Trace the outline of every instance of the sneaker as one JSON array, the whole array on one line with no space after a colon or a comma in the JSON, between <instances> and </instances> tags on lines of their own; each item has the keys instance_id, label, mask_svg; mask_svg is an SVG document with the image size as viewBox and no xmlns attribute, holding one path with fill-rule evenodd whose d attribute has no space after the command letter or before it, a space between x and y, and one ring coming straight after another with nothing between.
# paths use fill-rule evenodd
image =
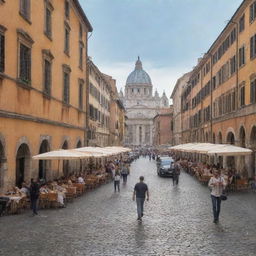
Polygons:
<instances>
[{"instance_id":1,"label":"sneaker","mask_svg":"<svg viewBox=\"0 0 256 256\"><path fill-rule=\"evenodd\" d=\"M137 220L140 221L141 221L141 217L138 217Z\"/></svg>"},{"instance_id":2,"label":"sneaker","mask_svg":"<svg viewBox=\"0 0 256 256\"><path fill-rule=\"evenodd\" d=\"M219 221L215 219L213 222L213 223L217 224L218 222Z\"/></svg>"}]
</instances>

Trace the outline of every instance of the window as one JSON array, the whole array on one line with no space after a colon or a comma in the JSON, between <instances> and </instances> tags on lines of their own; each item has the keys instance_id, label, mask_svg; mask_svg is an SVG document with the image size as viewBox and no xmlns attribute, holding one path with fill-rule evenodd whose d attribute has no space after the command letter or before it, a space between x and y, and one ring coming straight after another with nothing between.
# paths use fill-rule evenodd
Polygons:
<instances>
[{"instance_id":1,"label":"window","mask_svg":"<svg viewBox=\"0 0 256 256\"><path fill-rule=\"evenodd\" d=\"M231 33L230 36L230 43L231 45L235 42L236 38L236 28L234 28Z\"/></svg>"},{"instance_id":2,"label":"window","mask_svg":"<svg viewBox=\"0 0 256 256\"><path fill-rule=\"evenodd\" d=\"M65 0L65 16L68 20L70 16L70 8L69 1L67 0Z\"/></svg>"},{"instance_id":3,"label":"window","mask_svg":"<svg viewBox=\"0 0 256 256\"><path fill-rule=\"evenodd\" d=\"M45 27L44 29L45 35L51 39L52 35L52 12L54 8L53 7L49 1L50 0L45 0Z\"/></svg>"},{"instance_id":4,"label":"window","mask_svg":"<svg viewBox=\"0 0 256 256\"><path fill-rule=\"evenodd\" d=\"M44 93L47 93L45 94L50 95L51 91L51 62L45 59L44 62Z\"/></svg>"},{"instance_id":5,"label":"window","mask_svg":"<svg viewBox=\"0 0 256 256\"><path fill-rule=\"evenodd\" d=\"M245 46L244 46L240 48L239 51L239 67L243 66L245 63Z\"/></svg>"},{"instance_id":6,"label":"window","mask_svg":"<svg viewBox=\"0 0 256 256\"><path fill-rule=\"evenodd\" d=\"M2 72L2 74L5 70L5 37L4 32L7 30L2 26L0 24L0 72Z\"/></svg>"},{"instance_id":7,"label":"window","mask_svg":"<svg viewBox=\"0 0 256 256\"><path fill-rule=\"evenodd\" d=\"M69 66L64 64L63 67L63 102L67 104L69 104L70 100L70 74L71 70Z\"/></svg>"},{"instance_id":8,"label":"window","mask_svg":"<svg viewBox=\"0 0 256 256\"><path fill-rule=\"evenodd\" d=\"M81 68L82 70L83 66L83 50L84 48L82 43L80 41L79 46L79 68Z\"/></svg>"},{"instance_id":9,"label":"window","mask_svg":"<svg viewBox=\"0 0 256 256\"><path fill-rule=\"evenodd\" d=\"M251 79L250 88L250 102L252 103L256 103L256 79L255 77L252 81Z\"/></svg>"},{"instance_id":10,"label":"window","mask_svg":"<svg viewBox=\"0 0 256 256\"><path fill-rule=\"evenodd\" d=\"M81 23L79 25L79 37L81 41L83 37L83 29Z\"/></svg>"},{"instance_id":11,"label":"window","mask_svg":"<svg viewBox=\"0 0 256 256\"><path fill-rule=\"evenodd\" d=\"M243 14L244 15L240 18L239 23L239 32L241 33L245 28L245 15Z\"/></svg>"},{"instance_id":12,"label":"window","mask_svg":"<svg viewBox=\"0 0 256 256\"><path fill-rule=\"evenodd\" d=\"M252 59L256 57L256 33L254 36L250 38L250 58Z\"/></svg>"},{"instance_id":13,"label":"window","mask_svg":"<svg viewBox=\"0 0 256 256\"><path fill-rule=\"evenodd\" d=\"M81 81L79 81L79 109L83 109L83 82Z\"/></svg>"},{"instance_id":14,"label":"window","mask_svg":"<svg viewBox=\"0 0 256 256\"><path fill-rule=\"evenodd\" d=\"M70 45L70 28L68 24L66 22L65 25L65 31L64 46L64 51L69 57Z\"/></svg>"},{"instance_id":15,"label":"window","mask_svg":"<svg viewBox=\"0 0 256 256\"><path fill-rule=\"evenodd\" d=\"M29 21L30 19L30 0L20 0L20 15L25 19Z\"/></svg>"},{"instance_id":16,"label":"window","mask_svg":"<svg viewBox=\"0 0 256 256\"><path fill-rule=\"evenodd\" d=\"M19 77L22 82L29 84L31 81L31 49L25 45L21 43L20 46L19 63Z\"/></svg>"},{"instance_id":17,"label":"window","mask_svg":"<svg viewBox=\"0 0 256 256\"><path fill-rule=\"evenodd\" d=\"M240 89L240 105L241 107L245 105L245 86L242 86Z\"/></svg>"},{"instance_id":18,"label":"window","mask_svg":"<svg viewBox=\"0 0 256 256\"><path fill-rule=\"evenodd\" d=\"M231 75L236 72L236 56L233 56L230 60L230 71Z\"/></svg>"},{"instance_id":19,"label":"window","mask_svg":"<svg viewBox=\"0 0 256 256\"><path fill-rule=\"evenodd\" d=\"M216 77L215 75L212 79L212 90L215 90L216 86Z\"/></svg>"},{"instance_id":20,"label":"window","mask_svg":"<svg viewBox=\"0 0 256 256\"><path fill-rule=\"evenodd\" d=\"M254 1L254 3L250 5L250 15L249 20L251 24L255 19L256 17L256 1Z\"/></svg>"}]
</instances>

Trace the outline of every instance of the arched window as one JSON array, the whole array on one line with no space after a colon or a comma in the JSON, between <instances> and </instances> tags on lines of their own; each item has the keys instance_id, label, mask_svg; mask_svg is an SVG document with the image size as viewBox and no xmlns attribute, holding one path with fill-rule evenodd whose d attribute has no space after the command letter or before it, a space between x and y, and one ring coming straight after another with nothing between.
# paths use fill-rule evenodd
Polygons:
<instances>
[{"instance_id":1,"label":"arched window","mask_svg":"<svg viewBox=\"0 0 256 256\"><path fill-rule=\"evenodd\" d=\"M44 160L39 160L39 173L38 177L39 179L43 179L46 180L46 175L47 171L49 168L50 161ZM43 140L40 147L39 151L39 155L40 154L50 151L50 149L49 142L47 140Z\"/></svg>"}]
</instances>

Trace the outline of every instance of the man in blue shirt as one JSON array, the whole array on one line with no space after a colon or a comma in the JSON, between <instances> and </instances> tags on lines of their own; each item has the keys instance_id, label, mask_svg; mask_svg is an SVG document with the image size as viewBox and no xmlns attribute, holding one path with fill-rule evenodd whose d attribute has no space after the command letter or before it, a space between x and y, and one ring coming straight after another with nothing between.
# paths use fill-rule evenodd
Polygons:
<instances>
[{"instance_id":1,"label":"man in blue shirt","mask_svg":"<svg viewBox=\"0 0 256 256\"><path fill-rule=\"evenodd\" d=\"M143 216L143 209L146 196L147 196L147 202L149 199L149 193L147 184L144 183L144 177L142 176L140 176L140 182L135 185L133 195L133 200L135 200L135 196L136 196L137 210L138 216L138 220L141 221Z\"/></svg>"}]
</instances>

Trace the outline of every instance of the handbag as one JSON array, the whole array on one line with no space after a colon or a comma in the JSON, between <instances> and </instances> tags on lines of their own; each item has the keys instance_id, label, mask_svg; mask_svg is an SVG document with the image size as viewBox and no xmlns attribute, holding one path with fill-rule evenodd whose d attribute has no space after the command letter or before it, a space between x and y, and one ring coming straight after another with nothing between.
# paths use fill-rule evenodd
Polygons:
<instances>
[{"instance_id":1,"label":"handbag","mask_svg":"<svg viewBox=\"0 0 256 256\"><path fill-rule=\"evenodd\" d=\"M227 194L226 190L223 190L221 195L220 198L222 201L226 201L227 199Z\"/></svg>"}]
</instances>

